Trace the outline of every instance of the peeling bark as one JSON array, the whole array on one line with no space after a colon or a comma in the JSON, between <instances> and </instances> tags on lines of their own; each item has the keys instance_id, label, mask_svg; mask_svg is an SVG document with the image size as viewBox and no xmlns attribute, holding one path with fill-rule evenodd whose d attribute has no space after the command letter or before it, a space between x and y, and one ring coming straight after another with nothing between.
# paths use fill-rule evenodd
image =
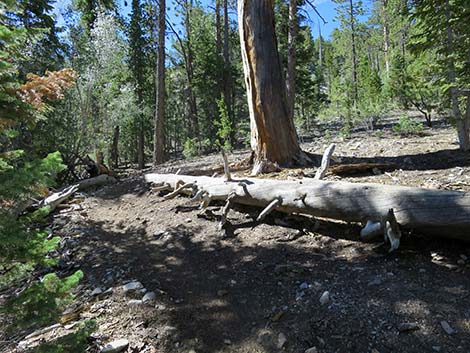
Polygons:
<instances>
[{"instance_id":1,"label":"peeling bark","mask_svg":"<svg viewBox=\"0 0 470 353\"><path fill-rule=\"evenodd\" d=\"M238 6L239 30L245 79L246 84L251 128L251 146L255 154L254 161L255 166L265 160L283 165L291 165L300 161L303 157L298 141L293 121L289 116L286 94L286 89L282 75L274 24L274 0L239 0Z\"/></svg>"}]
</instances>

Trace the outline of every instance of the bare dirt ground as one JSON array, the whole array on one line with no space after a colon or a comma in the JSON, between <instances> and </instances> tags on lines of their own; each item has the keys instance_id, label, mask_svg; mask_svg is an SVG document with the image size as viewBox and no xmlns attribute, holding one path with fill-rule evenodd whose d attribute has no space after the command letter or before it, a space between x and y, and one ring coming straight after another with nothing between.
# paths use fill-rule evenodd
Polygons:
<instances>
[{"instance_id":1,"label":"bare dirt ground","mask_svg":"<svg viewBox=\"0 0 470 353\"><path fill-rule=\"evenodd\" d=\"M218 228L220 205L213 205L203 214L184 197L166 201L137 175L123 179L117 184L89 193L80 206L54 215L52 232L62 238L62 270L81 268L86 275L76 292L78 303L68 309L61 325L38 338L23 343L23 347L31 347L42 341L52 341L74 330L74 322L87 319L95 319L98 327L89 339L88 352L97 352L106 343L122 338L128 339L127 352L195 353L232 352L470 352L470 244L456 241L429 239L417 234L406 234L398 251L391 254L382 242L364 243L359 240L359 225L308 219L296 219L274 212L262 223L254 222L259 210L243 208L230 212L230 236L223 238ZM336 142L337 164L362 161L394 163L396 169L387 173L373 173L343 177L328 175L329 180L366 181L445 189L470 190L470 155L457 151L454 129L443 124L419 137L398 138L386 127L378 132L355 132L348 140L319 138L303 145L304 149L320 156L329 142ZM160 168L160 172L192 167L199 168L221 162L220 156L215 155L192 161L171 162ZM144 303L131 299L142 299L144 290L124 293L123 284L138 280L147 291L156 293L154 299ZM272 175L281 178L300 177L315 170L291 169ZM248 152L239 152L229 157L231 161L244 159ZM16 344L8 346L11 351L22 351Z\"/></svg>"}]
</instances>

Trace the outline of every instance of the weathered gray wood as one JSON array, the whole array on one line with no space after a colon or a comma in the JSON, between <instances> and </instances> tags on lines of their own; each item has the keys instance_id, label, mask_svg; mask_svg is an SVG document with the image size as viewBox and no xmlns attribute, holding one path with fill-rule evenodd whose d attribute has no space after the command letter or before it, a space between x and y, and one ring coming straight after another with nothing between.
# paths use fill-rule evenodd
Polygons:
<instances>
[{"instance_id":1,"label":"weathered gray wood","mask_svg":"<svg viewBox=\"0 0 470 353\"><path fill-rule=\"evenodd\" d=\"M315 177L316 180L322 180L330 164L331 157L333 153L335 148L335 144L330 144L324 152L322 159L321 164L319 168L316 172Z\"/></svg>"},{"instance_id":2,"label":"weathered gray wood","mask_svg":"<svg viewBox=\"0 0 470 353\"><path fill-rule=\"evenodd\" d=\"M365 183L334 182L309 179L302 179L297 181L260 179L252 178L234 180L228 182L221 178L216 178L166 174L145 174L146 181L162 185L168 183L173 189L177 182L193 183L198 191L204 190L210 200L226 200L229 195L234 195L231 202L256 206L264 208L277 198L283 201L275 209L281 212L307 214L315 216L354 222L380 221L387 216L389 210L393 209L397 221L401 227L416 230L426 234L470 240L470 192L435 190L411 187Z\"/></svg>"},{"instance_id":3,"label":"weathered gray wood","mask_svg":"<svg viewBox=\"0 0 470 353\"><path fill-rule=\"evenodd\" d=\"M98 186L102 186L110 184L117 182L117 180L113 177L106 174L103 174L96 177L91 178L82 180L75 184L78 186L78 190L84 190L89 188Z\"/></svg>"},{"instance_id":4,"label":"weathered gray wood","mask_svg":"<svg viewBox=\"0 0 470 353\"><path fill-rule=\"evenodd\" d=\"M60 204L66 200L74 194L78 189L78 185L72 185L58 192L52 194L44 199L40 202L39 207L48 207L52 210L53 210Z\"/></svg>"}]
</instances>

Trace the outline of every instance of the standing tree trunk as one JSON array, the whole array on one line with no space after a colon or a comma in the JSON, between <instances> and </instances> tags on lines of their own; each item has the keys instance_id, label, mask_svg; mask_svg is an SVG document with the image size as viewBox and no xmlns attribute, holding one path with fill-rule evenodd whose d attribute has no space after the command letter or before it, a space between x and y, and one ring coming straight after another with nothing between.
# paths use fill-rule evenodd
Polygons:
<instances>
[{"instance_id":1,"label":"standing tree trunk","mask_svg":"<svg viewBox=\"0 0 470 353\"><path fill-rule=\"evenodd\" d=\"M228 4L228 0L224 0L224 9L223 7L224 15L224 41L223 46L224 76L223 80L224 86L224 100L230 120L231 124L231 129L230 138L232 146L234 145L235 141L235 124L233 112L232 87L231 69L231 65L229 51L229 27Z\"/></svg>"},{"instance_id":2,"label":"standing tree trunk","mask_svg":"<svg viewBox=\"0 0 470 353\"><path fill-rule=\"evenodd\" d=\"M281 165L291 165L295 162L301 162L303 154L299 146L293 120L289 118L284 81L282 76L280 59L278 53L274 22L274 0L239 0L238 7L239 30L244 71L250 116L251 132L251 146L254 152L254 170L258 170L259 166L265 161L275 162Z\"/></svg>"},{"instance_id":3,"label":"standing tree trunk","mask_svg":"<svg viewBox=\"0 0 470 353\"><path fill-rule=\"evenodd\" d=\"M190 130L190 134L191 138L196 138L200 147L199 125L197 109L196 98L193 88L193 79L194 73L193 64L192 41L192 36L190 19L193 5L192 0L184 0L184 8L185 14L184 21L186 29L186 35L185 66L187 75L188 85L189 114Z\"/></svg>"},{"instance_id":4,"label":"standing tree trunk","mask_svg":"<svg viewBox=\"0 0 470 353\"><path fill-rule=\"evenodd\" d=\"M160 0L159 4L158 25L158 53L157 62L156 85L156 102L155 117L154 140L153 160L153 164L157 165L162 163L166 160L165 149L164 122L165 118L165 22L165 0Z\"/></svg>"},{"instance_id":5,"label":"standing tree trunk","mask_svg":"<svg viewBox=\"0 0 470 353\"><path fill-rule=\"evenodd\" d=\"M142 12L140 0L132 0L132 14L130 26L130 65L132 76L136 89L138 104L143 106L144 102L144 92L143 65L144 67L143 58L143 51L144 43L141 25L142 17ZM145 140L144 135L144 114L140 112L136 118L137 161L138 165L138 169L143 169L145 164L144 155Z\"/></svg>"},{"instance_id":6,"label":"standing tree trunk","mask_svg":"<svg viewBox=\"0 0 470 353\"><path fill-rule=\"evenodd\" d=\"M355 34L356 36L355 29L355 20L354 11L353 0L349 0L350 20L351 37L352 53L352 69L353 91L353 102L355 107L358 99L358 93L357 72L357 58L356 49Z\"/></svg>"},{"instance_id":7,"label":"standing tree trunk","mask_svg":"<svg viewBox=\"0 0 470 353\"><path fill-rule=\"evenodd\" d=\"M110 147L109 154L109 160L108 164L113 168L117 168L119 163L119 158L118 145L120 132L120 128L118 124L117 126L114 127L113 139Z\"/></svg>"},{"instance_id":8,"label":"standing tree trunk","mask_svg":"<svg viewBox=\"0 0 470 353\"><path fill-rule=\"evenodd\" d=\"M389 57L390 39L389 21L387 9L387 1L389 0L382 0L383 23L384 49L385 69L387 78L389 77L390 65Z\"/></svg>"},{"instance_id":9,"label":"standing tree trunk","mask_svg":"<svg viewBox=\"0 0 470 353\"><path fill-rule=\"evenodd\" d=\"M296 48L297 26L297 0L289 0L289 13L288 36L288 46L287 69L286 85L287 95L287 101L289 116L290 119L294 120L295 96L295 77L296 55Z\"/></svg>"},{"instance_id":10,"label":"standing tree trunk","mask_svg":"<svg viewBox=\"0 0 470 353\"><path fill-rule=\"evenodd\" d=\"M222 49L222 36L220 6L220 1L222 0L215 0L215 11L216 33L216 53L218 57L221 55Z\"/></svg>"},{"instance_id":11,"label":"standing tree trunk","mask_svg":"<svg viewBox=\"0 0 470 353\"><path fill-rule=\"evenodd\" d=\"M451 22L451 15L449 5L449 0L446 0L446 6L445 11L447 22L447 27L446 29L447 33L448 77L450 85L450 94L453 116L456 120L457 129L460 149L464 151L470 150L470 122L467 118L467 114L463 115L459 107L458 90L456 86L456 77L454 60L452 56L455 50L454 45L454 35Z\"/></svg>"}]
</instances>

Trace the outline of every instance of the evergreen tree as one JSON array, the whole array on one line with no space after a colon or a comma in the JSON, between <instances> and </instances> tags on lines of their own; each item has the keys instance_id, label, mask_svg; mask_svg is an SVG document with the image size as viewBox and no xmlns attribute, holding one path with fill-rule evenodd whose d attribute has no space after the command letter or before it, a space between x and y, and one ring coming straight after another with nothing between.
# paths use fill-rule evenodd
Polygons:
<instances>
[{"instance_id":1,"label":"evergreen tree","mask_svg":"<svg viewBox=\"0 0 470 353\"><path fill-rule=\"evenodd\" d=\"M141 110L143 110L144 100L144 50L145 44L143 36L141 24L142 22L142 12L141 5L139 0L132 0L132 10L129 34L130 51L129 60L129 64L132 74L133 82L136 89L137 103ZM137 143L138 169L144 169L144 120L143 111L136 117Z\"/></svg>"}]
</instances>

